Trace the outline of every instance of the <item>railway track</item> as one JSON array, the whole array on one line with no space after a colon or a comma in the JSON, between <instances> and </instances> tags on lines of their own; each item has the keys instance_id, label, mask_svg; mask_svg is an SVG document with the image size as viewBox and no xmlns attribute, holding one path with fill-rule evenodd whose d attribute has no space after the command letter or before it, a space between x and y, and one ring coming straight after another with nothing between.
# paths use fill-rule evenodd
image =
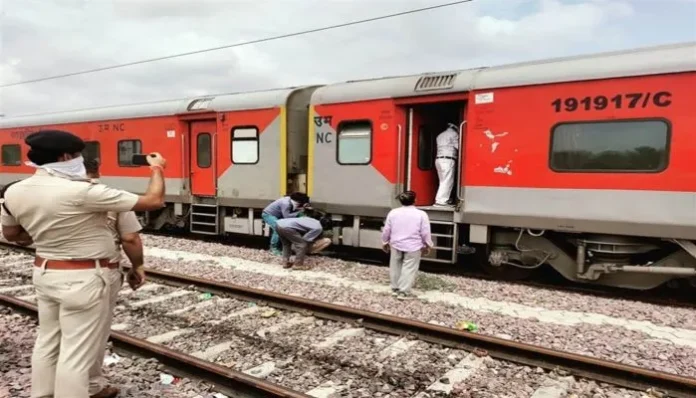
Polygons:
<instances>
[{"instance_id":1,"label":"railway track","mask_svg":"<svg viewBox=\"0 0 696 398\"><path fill-rule=\"evenodd\" d=\"M528 279L504 281L507 283L535 288L552 289L604 298L623 299L658 305L696 309L696 300L694 300L694 289L687 286L670 287L665 286L649 291L641 291L575 283L567 280L548 267L542 267ZM321 253L319 255L348 261L352 261L379 266L388 266L388 255L372 251L348 248L340 251L333 251L329 250ZM421 262L420 271L429 273L456 276L463 276L482 280L501 281L482 271L477 267L460 267L435 263ZM148 231L144 234L161 237L173 237L198 241L229 244L229 239L223 236L204 236L194 235L187 232L169 232L165 233L152 231ZM235 237L235 246L259 249L267 249L268 239L257 237Z\"/></svg>"},{"instance_id":2,"label":"railway track","mask_svg":"<svg viewBox=\"0 0 696 398\"><path fill-rule=\"evenodd\" d=\"M209 367L217 372L209 377L227 377L236 383L254 381L253 372L274 381L266 388L289 384L292 389L309 384L299 379L306 374L296 368L316 369L314 388L305 392L311 396L328 396L332 392L355 389L354 384L368 383L368 395L379 391L379 385L389 386L388 396L429 397L433 394L452 391L453 383L471 377L472 370L489 358L505 363L546 370L538 374L540 379L557 381L570 375L641 391L652 389L677 397L696 397L696 380L588 357L456 330L451 328L264 291L162 271L147 270L150 279L159 282L149 284L150 288L132 293L130 309L117 316L115 329L122 328L142 337L140 341L151 340L145 346L157 355L177 353L189 361L215 361ZM24 301L32 296L21 296L22 289L8 290L16 293L18 297L0 296L0 302L32 311L33 305ZM176 318L203 317L204 307L212 309L209 313L225 319L209 319L196 325L178 322ZM409 350L416 351L410 362L415 367L401 366L392 359ZM257 319L245 329L244 322L231 326L224 322L254 313ZM149 331L141 327L156 320L161 323L160 334L145 336ZM112 337L120 344L138 338L115 331ZM167 304L167 315L149 306L159 302ZM194 299L211 293L220 296L204 301ZM335 351L347 351L350 355L336 356ZM191 354L180 354L195 348L200 350ZM29 280L17 273L27 287ZM244 353L246 347L257 354ZM127 322L135 327L130 329L123 324Z\"/></svg>"},{"instance_id":3,"label":"railway track","mask_svg":"<svg viewBox=\"0 0 696 398\"><path fill-rule=\"evenodd\" d=\"M300 392L239 372L230 369L168 348L124 333L112 330L110 340L115 348L146 358L154 358L172 370L178 376L202 380L214 385L218 391L231 396L242 396L252 398L258 397L297 398L307 398L308 396ZM0 294L0 304L7 306L24 313L38 317L37 306L31 303L8 295Z\"/></svg>"}]
</instances>

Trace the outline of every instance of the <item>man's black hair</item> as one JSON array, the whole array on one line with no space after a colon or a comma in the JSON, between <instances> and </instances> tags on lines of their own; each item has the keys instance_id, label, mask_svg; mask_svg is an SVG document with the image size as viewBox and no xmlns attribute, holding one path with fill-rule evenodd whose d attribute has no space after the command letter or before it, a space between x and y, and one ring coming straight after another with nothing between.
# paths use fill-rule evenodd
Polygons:
<instances>
[{"instance_id":1,"label":"man's black hair","mask_svg":"<svg viewBox=\"0 0 696 398\"><path fill-rule=\"evenodd\" d=\"M300 204L305 204L309 202L309 197L305 193L299 192L294 192L289 195L291 200L292 200L299 203Z\"/></svg>"},{"instance_id":2,"label":"man's black hair","mask_svg":"<svg viewBox=\"0 0 696 398\"><path fill-rule=\"evenodd\" d=\"M397 198L402 205L405 206L409 206L414 205L416 198L416 193L413 191L406 191L400 194L399 194Z\"/></svg>"},{"instance_id":3,"label":"man's black hair","mask_svg":"<svg viewBox=\"0 0 696 398\"><path fill-rule=\"evenodd\" d=\"M83 162L87 173L90 174L94 174L99 173L99 167L100 165L98 160L96 159L89 158L85 158Z\"/></svg>"}]
</instances>

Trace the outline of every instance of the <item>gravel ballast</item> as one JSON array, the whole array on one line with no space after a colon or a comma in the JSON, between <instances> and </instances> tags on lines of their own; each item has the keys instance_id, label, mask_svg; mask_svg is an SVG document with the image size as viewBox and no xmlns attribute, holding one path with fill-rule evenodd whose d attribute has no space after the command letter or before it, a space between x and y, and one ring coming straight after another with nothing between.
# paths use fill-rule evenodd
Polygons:
<instances>
[{"instance_id":1,"label":"gravel ballast","mask_svg":"<svg viewBox=\"0 0 696 398\"><path fill-rule=\"evenodd\" d=\"M447 292L455 292L473 298L483 298L496 301L509 302L547 309L595 313L620 318L628 318L639 321L645 321L660 325L696 330L696 312L692 309L657 305L628 300L589 296L581 293L565 292L548 288L533 287L497 281L490 281L461 276L437 275L426 275L421 272L414 288L426 288L430 287ZM268 264L281 264L280 259L267 251L178 238L143 235L143 244L147 247L155 247L221 257L231 257ZM309 256L306 263L312 265L312 271L322 271L352 280L387 283L389 279L389 267L382 267L320 256Z\"/></svg>"},{"instance_id":2,"label":"gravel ballast","mask_svg":"<svg viewBox=\"0 0 696 398\"><path fill-rule=\"evenodd\" d=\"M122 356L115 354L119 357L117 363L104 367L104 372L110 383L120 389L119 398L165 397L170 398L214 398L214 392L210 386L186 378L178 379L173 383L169 384L163 383L162 377L172 376L163 370L160 365L155 359L145 359L137 357ZM31 364L31 355L36 335L36 320L31 317L16 313L5 307L0 306L0 398L30 398Z\"/></svg>"},{"instance_id":3,"label":"gravel ballast","mask_svg":"<svg viewBox=\"0 0 696 398\"><path fill-rule=\"evenodd\" d=\"M316 280L309 282L290 278L236 270L231 267L222 267L214 261L201 261L171 260L155 256L148 256L148 266L158 269L166 270L314 299L420 320L425 322L434 321L452 327L460 320L472 321L477 324L481 333L615 361L656 370L696 377L696 349L642 332L614 325L603 325L580 323L569 325L556 324L486 312L480 312L443 303L414 300L405 302L397 300L388 294L322 284ZM450 293L475 298L481 297L502 302L525 303L542 309L576 311L591 308L600 314L629 320L647 321L664 326L676 326L683 329L693 328L696 312L688 309L664 307L648 304L539 289L504 283L449 276L436 276ZM252 261L268 261L267 267L280 267L278 259L263 251L181 239L148 236L145 243L150 246L222 257L239 256ZM312 271L323 271L353 280L385 283L388 279L387 269L315 256L311 258Z\"/></svg>"}]
</instances>

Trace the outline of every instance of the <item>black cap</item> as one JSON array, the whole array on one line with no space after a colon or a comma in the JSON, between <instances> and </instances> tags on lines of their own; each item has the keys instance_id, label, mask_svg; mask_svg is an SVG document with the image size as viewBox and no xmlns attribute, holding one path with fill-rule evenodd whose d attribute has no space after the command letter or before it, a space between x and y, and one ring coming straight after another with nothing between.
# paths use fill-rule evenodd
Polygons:
<instances>
[{"instance_id":1,"label":"black cap","mask_svg":"<svg viewBox=\"0 0 696 398\"><path fill-rule=\"evenodd\" d=\"M71 153L69 154L80 152L85 148L85 144L83 140L75 135L66 131L54 130L45 130L30 134L30 135L25 138L25 142L33 150L58 154Z\"/></svg>"}]
</instances>

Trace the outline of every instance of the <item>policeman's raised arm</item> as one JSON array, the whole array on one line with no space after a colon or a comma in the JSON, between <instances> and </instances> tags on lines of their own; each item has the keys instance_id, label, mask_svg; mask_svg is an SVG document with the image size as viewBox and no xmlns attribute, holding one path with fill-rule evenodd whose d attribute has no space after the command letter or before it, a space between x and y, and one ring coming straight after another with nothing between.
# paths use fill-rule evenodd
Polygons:
<instances>
[{"instance_id":1,"label":"policeman's raised arm","mask_svg":"<svg viewBox=\"0 0 696 398\"><path fill-rule=\"evenodd\" d=\"M164 180L164 169L166 165L166 160L158 153L153 153L146 157L149 164L150 164L151 172L151 178L147 189L144 195L138 197L138 199L134 206L128 210L139 211L148 211L160 209L164 206L165 185Z\"/></svg>"},{"instance_id":2,"label":"policeman's raised arm","mask_svg":"<svg viewBox=\"0 0 696 398\"><path fill-rule=\"evenodd\" d=\"M151 178L147 189L144 195L137 195L123 190L111 188L101 184L90 185L82 205L86 208L95 211L106 211L123 212L132 210L137 211L150 211L160 209L164 206L164 198L165 192L163 171L166 161L159 154L155 153L147 157L151 170Z\"/></svg>"}]
</instances>

